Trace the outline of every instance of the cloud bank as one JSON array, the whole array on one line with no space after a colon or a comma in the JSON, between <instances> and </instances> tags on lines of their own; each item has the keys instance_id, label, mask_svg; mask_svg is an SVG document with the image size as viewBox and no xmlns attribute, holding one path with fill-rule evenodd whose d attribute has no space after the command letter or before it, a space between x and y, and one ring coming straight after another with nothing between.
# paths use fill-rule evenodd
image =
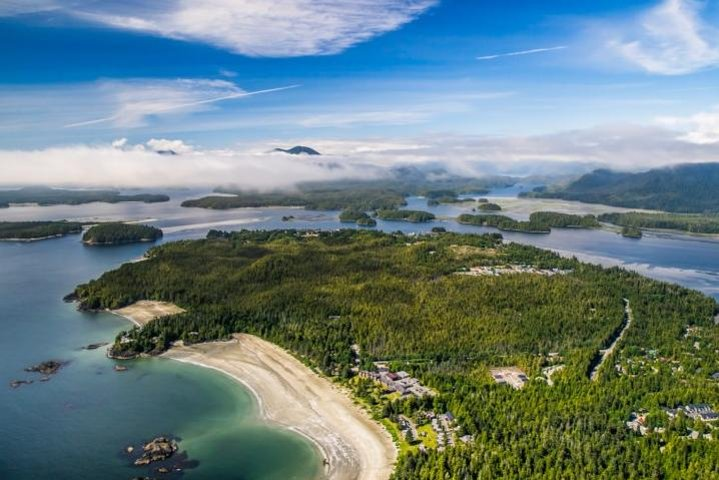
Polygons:
<instances>
[{"instance_id":1,"label":"cloud bank","mask_svg":"<svg viewBox=\"0 0 719 480\"><path fill-rule=\"evenodd\" d=\"M671 128L681 128L684 132L677 138L687 142L702 145L707 145L719 143L719 107L715 107L712 111L699 112L685 117L670 116L657 118L657 123Z\"/></svg>"},{"instance_id":2,"label":"cloud bank","mask_svg":"<svg viewBox=\"0 0 719 480\"><path fill-rule=\"evenodd\" d=\"M298 139L294 142L272 141L226 149L204 149L176 139L153 138L142 144L131 144L125 139L118 139L111 144L66 146L37 150L0 150L0 167L3 171L2 184L7 185L42 184L55 185L142 187L173 186L214 186L222 184L236 184L247 188L266 189L292 186L298 182L354 178L385 178L393 167L413 166L427 171L441 169L451 174L476 176L502 174L516 175L580 173L591 168L608 167L624 170L639 170L680 163L716 161L719 156L719 143L700 143L685 141L686 132L655 126L616 125L535 136L461 136L439 135L403 140L380 139L346 140ZM271 151L275 146L295 144L309 145L323 153L321 157L295 156Z\"/></svg>"},{"instance_id":3,"label":"cloud bank","mask_svg":"<svg viewBox=\"0 0 719 480\"><path fill-rule=\"evenodd\" d=\"M288 57L335 54L382 34L395 30L412 21L434 5L437 0L275 0L271 2L264 0L159 0L152 2L98 2L87 0L30 0L25 4L11 0L10 6L0 8L0 15L11 15L54 8L73 17L114 28L150 34L174 39L205 43L237 53L255 57Z\"/></svg>"}]
</instances>

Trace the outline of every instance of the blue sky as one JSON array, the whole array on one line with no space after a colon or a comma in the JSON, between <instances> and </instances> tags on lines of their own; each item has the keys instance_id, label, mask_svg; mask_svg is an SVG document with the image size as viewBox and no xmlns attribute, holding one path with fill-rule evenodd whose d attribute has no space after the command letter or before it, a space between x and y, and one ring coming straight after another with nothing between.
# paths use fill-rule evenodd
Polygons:
<instances>
[{"instance_id":1,"label":"blue sky","mask_svg":"<svg viewBox=\"0 0 719 480\"><path fill-rule=\"evenodd\" d=\"M620 154L619 167L645 166L653 162L638 157L643 145L670 136L674 143L663 146L686 161L706 161L719 137L717 87L719 59L718 2L693 0L618 1L586 2L582 1L338 0L159 0L155 2L76 0L0 0L0 62L0 151L23 151L105 145L124 137L123 148L145 146L150 138L181 141L195 152L224 149L253 151L276 144L313 143L338 152L378 150L378 145L400 145L395 150L418 151L418 145L432 144L421 159L435 158L439 143L471 157L471 147L480 159L513 162L542 161L604 163ZM600 152L580 148L599 144Z\"/></svg>"}]
</instances>

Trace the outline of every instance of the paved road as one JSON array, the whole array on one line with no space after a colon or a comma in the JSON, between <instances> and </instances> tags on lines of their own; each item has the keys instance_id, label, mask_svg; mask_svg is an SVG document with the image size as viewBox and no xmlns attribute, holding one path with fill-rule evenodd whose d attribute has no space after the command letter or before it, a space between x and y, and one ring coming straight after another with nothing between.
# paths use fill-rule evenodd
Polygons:
<instances>
[{"instance_id":1,"label":"paved road","mask_svg":"<svg viewBox=\"0 0 719 480\"><path fill-rule=\"evenodd\" d=\"M628 299L624 298L625 324L619 334L608 348L600 351L601 355L601 359L590 374L590 379L594 381L598 380L598 372L606 360L614 351L618 343L623 337L633 321L633 316L629 301Z\"/></svg>"}]
</instances>

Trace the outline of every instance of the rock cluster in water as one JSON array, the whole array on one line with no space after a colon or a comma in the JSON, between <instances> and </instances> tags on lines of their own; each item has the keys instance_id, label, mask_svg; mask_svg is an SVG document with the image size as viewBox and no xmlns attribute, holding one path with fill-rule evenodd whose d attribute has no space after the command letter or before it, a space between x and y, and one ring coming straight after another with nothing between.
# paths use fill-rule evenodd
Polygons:
<instances>
[{"instance_id":1,"label":"rock cluster in water","mask_svg":"<svg viewBox=\"0 0 719 480\"><path fill-rule=\"evenodd\" d=\"M44 375L52 375L58 372L63 365L63 363L58 361L53 360L49 360L40 363L36 365L26 368L25 371L29 372L33 372L40 373Z\"/></svg>"},{"instance_id":2,"label":"rock cluster in water","mask_svg":"<svg viewBox=\"0 0 719 480\"><path fill-rule=\"evenodd\" d=\"M165 460L174 455L178 448L177 443L175 440L164 437L158 437L143 445L143 454L133 463L138 466L147 465L151 463Z\"/></svg>"},{"instance_id":3,"label":"rock cluster in water","mask_svg":"<svg viewBox=\"0 0 719 480\"><path fill-rule=\"evenodd\" d=\"M24 369L27 372L42 374L41 383L49 380L51 375L56 374L64 365L64 363L56 360L48 360ZM17 388L23 385L28 385L33 383L33 380L16 379L10 382L10 386L13 388Z\"/></svg>"},{"instance_id":4,"label":"rock cluster in water","mask_svg":"<svg viewBox=\"0 0 719 480\"><path fill-rule=\"evenodd\" d=\"M14 380L10 382L11 389L12 388L17 388L25 384L31 384L34 382L31 380Z\"/></svg>"}]
</instances>

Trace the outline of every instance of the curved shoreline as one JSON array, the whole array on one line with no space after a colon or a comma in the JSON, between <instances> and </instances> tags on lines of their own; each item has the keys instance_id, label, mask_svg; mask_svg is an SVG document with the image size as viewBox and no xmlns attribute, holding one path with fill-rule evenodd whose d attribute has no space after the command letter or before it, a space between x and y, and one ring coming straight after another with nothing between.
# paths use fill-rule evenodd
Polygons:
<instances>
[{"instance_id":1,"label":"curved shoreline","mask_svg":"<svg viewBox=\"0 0 719 480\"><path fill-rule=\"evenodd\" d=\"M179 342L160 356L170 359L218 371L238 382L250 391L257 402L262 419L299 434L311 441L323 455L326 479L334 480L388 480L393 471L397 456L397 448L389 433L364 410L354 403L350 394L309 368L288 352L274 344L249 334L235 334L232 340L221 342L209 342L186 346ZM141 327L158 317L185 311L171 303L145 300L111 312Z\"/></svg>"},{"instance_id":2,"label":"curved shoreline","mask_svg":"<svg viewBox=\"0 0 719 480\"><path fill-rule=\"evenodd\" d=\"M310 440L322 453L325 460L325 475L334 480L387 480L392 473L397 454L396 448L389 434L363 410L352 402L351 398L328 380L316 374L290 354L274 344L248 334L239 334L231 341L172 347L163 357L222 372L240 383L250 390L257 401L262 418L299 434Z\"/></svg>"}]
</instances>

